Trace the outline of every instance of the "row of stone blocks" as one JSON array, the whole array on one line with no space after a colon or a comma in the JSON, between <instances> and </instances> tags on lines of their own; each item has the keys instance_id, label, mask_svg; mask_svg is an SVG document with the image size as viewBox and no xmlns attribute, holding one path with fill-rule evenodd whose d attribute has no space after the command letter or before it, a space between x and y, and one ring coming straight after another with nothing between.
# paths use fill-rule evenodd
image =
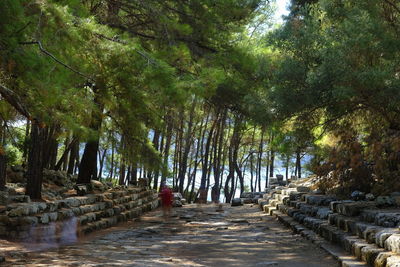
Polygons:
<instances>
[{"instance_id":1,"label":"row of stone blocks","mask_svg":"<svg viewBox=\"0 0 400 267\"><path fill-rule=\"evenodd\" d=\"M25 240L29 242L39 242L49 240L63 239L76 238L76 236L112 226L120 222L137 217L144 212L159 207L158 194L153 190L148 190L144 188L131 187L121 190L113 190L98 194L93 194L77 197L72 197L52 202L44 202L14 203L1 208L0 213L0 237L11 239Z\"/></svg>"},{"instance_id":2,"label":"row of stone blocks","mask_svg":"<svg viewBox=\"0 0 400 267\"><path fill-rule=\"evenodd\" d=\"M321 236L331 242L339 245L347 251L351 253L371 266L400 266L400 232L397 226L400 220L400 210L387 210L377 209L374 202L362 201L338 201L332 196L307 194L306 192L297 192L291 188L282 190L266 196L259 202L262 209L270 215L274 215L298 232L307 236L311 235L315 237L315 233ZM342 264L346 266L345 261Z\"/></svg>"}]
</instances>

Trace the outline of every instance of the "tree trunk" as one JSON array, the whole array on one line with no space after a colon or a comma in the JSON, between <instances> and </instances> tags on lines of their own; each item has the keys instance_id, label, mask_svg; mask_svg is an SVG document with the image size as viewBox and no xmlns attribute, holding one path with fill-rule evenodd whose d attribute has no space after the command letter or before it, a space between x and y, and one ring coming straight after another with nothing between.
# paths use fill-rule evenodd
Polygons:
<instances>
[{"instance_id":1,"label":"tree trunk","mask_svg":"<svg viewBox=\"0 0 400 267\"><path fill-rule=\"evenodd\" d=\"M285 172L286 176L286 181L288 181L289 177L288 178L289 173L289 169L290 157L291 156L287 155L286 160L286 174Z\"/></svg>"},{"instance_id":2,"label":"tree trunk","mask_svg":"<svg viewBox=\"0 0 400 267\"><path fill-rule=\"evenodd\" d=\"M5 136L4 127L1 127L0 132L0 145L1 143L0 152L0 191L1 191L5 190L6 180L6 167L7 169L6 160L6 155L4 147L5 143Z\"/></svg>"},{"instance_id":3,"label":"tree trunk","mask_svg":"<svg viewBox=\"0 0 400 267\"><path fill-rule=\"evenodd\" d=\"M179 182L178 191L183 194L185 176L186 176L188 156L190 151L190 148L192 144L192 133L193 123L196 106L197 102L195 98L192 104L189 116L189 120L185 137L184 144L184 148L183 153L181 159L181 163L179 167L179 172L178 176Z\"/></svg>"},{"instance_id":4,"label":"tree trunk","mask_svg":"<svg viewBox=\"0 0 400 267\"><path fill-rule=\"evenodd\" d=\"M296 161L297 177L300 178L301 178L301 153L299 148L296 152Z\"/></svg>"},{"instance_id":5,"label":"tree trunk","mask_svg":"<svg viewBox=\"0 0 400 267\"><path fill-rule=\"evenodd\" d=\"M270 173L269 177L274 177L274 164L275 154L274 150L271 149L270 154L271 152L270 159L270 165L269 169Z\"/></svg>"},{"instance_id":6,"label":"tree trunk","mask_svg":"<svg viewBox=\"0 0 400 267\"><path fill-rule=\"evenodd\" d=\"M76 172L74 171L78 161L79 161L79 141L77 137L75 136L74 135L73 140L77 140L76 141L71 147L69 162L68 166L67 173L72 175L73 174Z\"/></svg>"},{"instance_id":7,"label":"tree trunk","mask_svg":"<svg viewBox=\"0 0 400 267\"><path fill-rule=\"evenodd\" d=\"M163 167L161 180L161 184L164 184L166 181L167 176L169 169L168 171L168 166L169 152L171 144L172 136L172 128L173 126L170 115L167 115L166 118L167 127L166 136L166 141L164 151ZM161 191L161 187L160 185L160 189Z\"/></svg>"},{"instance_id":8,"label":"tree trunk","mask_svg":"<svg viewBox=\"0 0 400 267\"><path fill-rule=\"evenodd\" d=\"M99 88L92 88L95 96L93 101L98 109L92 111L92 116L90 124L90 128L95 132L95 136L90 140L86 143L85 147L79 167L79 171L78 175L77 184L90 183L91 179L97 179L97 154L99 147L99 142L100 134L99 132L101 128L102 120L102 115L104 106L100 100L100 88L104 88L106 86L104 85Z\"/></svg>"},{"instance_id":9,"label":"tree trunk","mask_svg":"<svg viewBox=\"0 0 400 267\"><path fill-rule=\"evenodd\" d=\"M154 180L153 189L156 190L158 189L159 176L160 172L160 166L157 166L156 170L154 174ZM159 151L160 155L162 155L164 144L164 140L165 132L163 129L163 133L161 135L161 141L159 147Z\"/></svg>"},{"instance_id":10,"label":"tree trunk","mask_svg":"<svg viewBox=\"0 0 400 267\"><path fill-rule=\"evenodd\" d=\"M114 171L114 157L115 151L114 144L112 141L111 156L110 168L109 170L108 179L112 180Z\"/></svg>"},{"instance_id":11,"label":"tree trunk","mask_svg":"<svg viewBox=\"0 0 400 267\"><path fill-rule=\"evenodd\" d=\"M207 180L208 168L210 152L210 147L214 130L217 122L217 119L215 119L212 125L208 135L206 144L205 148L205 152L203 156L202 174L200 186L199 191L203 191L201 193L202 198L201 200L202 202L206 202L207 198L206 185Z\"/></svg>"},{"instance_id":12,"label":"tree trunk","mask_svg":"<svg viewBox=\"0 0 400 267\"><path fill-rule=\"evenodd\" d=\"M263 151L264 133L264 129L261 129L261 138L259 146L258 157L258 191L260 192L262 191L261 186L261 173L262 159Z\"/></svg>"},{"instance_id":13,"label":"tree trunk","mask_svg":"<svg viewBox=\"0 0 400 267\"><path fill-rule=\"evenodd\" d=\"M27 180L26 190L26 194L29 195L32 200L41 200L41 196L43 173L43 150L45 134L46 130L37 120L32 121L30 137L30 147L28 157Z\"/></svg>"},{"instance_id":14,"label":"tree trunk","mask_svg":"<svg viewBox=\"0 0 400 267\"><path fill-rule=\"evenodd\" d=\"M135 163L132 165L131 176L131 183L136 186L137 184L138 179L137 172L137 163Z\"/></svg>"},{"instance_id":15,"label":"tree trunk","mask_svg":"<svg viewBox=\"0 0 400 267\"><path fill-rule=\"evenodd\" d=\"M104 150L100 158L100 163L99 170L97 178L97 180L101 180L102 176L102 174L104 166L105 159L107 151L107 150L105 147Z\"/></svg>"},{"instance_id":16,"label":"tree trunk","mask_svg":"<svg viewBox=\"0 0 400 267\"><path fill-rule=\"evenodd\" d=\"M30 126L31 124L29 119L27 119L26 122L25 135L23 149L23 163L25 164L27 163L27 159L28 155L29 147L28 139L30 135Z\"/></svg>"}]
</instances>

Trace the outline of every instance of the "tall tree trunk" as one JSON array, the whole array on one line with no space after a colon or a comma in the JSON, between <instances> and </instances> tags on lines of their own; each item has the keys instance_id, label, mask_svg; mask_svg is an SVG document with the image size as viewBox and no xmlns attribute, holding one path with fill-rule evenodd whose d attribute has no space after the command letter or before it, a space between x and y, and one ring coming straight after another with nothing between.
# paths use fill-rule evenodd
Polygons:
<instances>
[{"instance_id":1,"label":"tall tree trunk","mask_svg":"<svg viewBox=\"0 0 400 267\"><path fill-rule=\"evenodd\" d=\"M0 191L2 191L5 189L6 181L6 167L7 169L6 160L6 154L4 146L5 144L5 128L3 125L0 130L0 145L1 143L0 152Z\"/></svg>"},{"instance_id":2,"label":"tall tree trunk","mask_svg":"<svg viewBox=\"0 0 400 267\"><path fill-rule=\"evenodd\" d=\"M206 144L205 148L205 152L203 156L203 160L202 171L201 181L199 191L201 191L201 199L202 203L207 201L207 197L206 186L208 170L210 151L210 147L214 130L217 122L217 118L216 118L213 123L211 127L208 135Z\"/></svg>"},{"instance_id":3,"label":"tall tree trunk","mask_svg":"<svg viewBox=\"0 0 400 267\"><path fill-rule=\"evenodd\" d=\"M156 190L158 189L159 178L160 170L160 166L157 166L157 167L154 174L154 180L153 189ZM161 141L159 147L159 152L161 156L163 152L163 151L165 136L165 130L163 130L163 133L161 135Z\"/></svg>"},{"instance_id":4,"label":"tall tree trunk","mask_svg":"<svg viewBox=\"0 0 400 267\"><path fill-rule=\"evenodd\" d=\"M137 172L138 171L137 168L137 163L135 163L132 165L131 176L131 183L136 186L137 184L138 179Z\"/></svg>"},{"instance_id":5,"label":"tall tree trunk","mask_svg":"<svg viewBox=\"0 0 400 267\"><path fill-rule=\"evenodd\" d=\"M270 175L268 176L273 177L274 177L274 166L275 154L274 150L271 149L270 154L271 152L270 157L270 168L269 166Z\"/></svg>"},{"instance_id":6,"label":"tall tree trunk","mask_svg":"<svg viewBox=\"0 0 400 267\"><path fill-rule=\"evenodd\" d=\"M73 140L76 140L71 147L69 162L68 166L67 173L72 175L72 174L76 173L74 171L78 161L79 161L79 142L78 138L74 135Z\"/></svg>"},{"instance_id":7,"label":"tall tree trunk","mask_svg":"<svg viewBox=\"0 0 400 267\"><path fill-rule=\"evenodd\" d=\"M215 141L216 146L214 150L214 179L215 183L212 189L212 201L216 203L219 203L220 199L221 177L222 169L221 171L222 150L223 152L224 130L227 113L227 110L225 109L218 126Z\"/></svg>"},{"instance_id":8,"label":"tall tree trunk","mask_svg":"<svg viewBox=\"0 0 400 267\"><path fill-rule=\"evenodd\" d=\"M189 120L185 137L184 143L184 147L181 159L181 163L179 167L179 172L178 176L179 182L178 191L183 194L184 182L186 174L188 157L192 143L192 133L193 123L196 105L197 103L196 99L194 99L193 103L192 103L189 116Z\"/></svg>"},{"instance_id":9,"label":"tall tree trunk","mask_svg":"<svg viewBox=\"0 0 400 267\"><path fill-rule=\"evenodd\" d=\"M91 116L90 129L95 132L95 136L91 140L87 141L82 157L79 167L79 170L77 182L79 184L90 183L91 179L97 179L97 154L99 146L100 131L102 122L102 115L104 106L101 102L99 93L101 93L100 88L105 88L105 85L103 85L99 88L92 88L95 96L93 101L98 109L99 110L93 110Z\"/></svg>"},{"instance_id":10,"label":"tall tree trunk","mask_svg":"<svg viewBox=\"0 0 400 267\"><path fill-rule=\"evenodd\" d=\"M285 172L286 176L286 181L288 181L289 177L288 178L289 173L289 169L290 157L288 154L286 157L286 174Z\"/></svg>"},{"instance_id":11,"label":"tall tree trunk","mask_svg":"<svg viewBox=\"0 0 400 267\"><path fill-rule=\"evenodd\" d=\"M101 180L102 176L103 169L104 167L105 159L107 151L107 150L105 147L104 150L100 158L99 172L98 173L97 180Z\"/></svg>"},{"instance_id":12,"label":"tall tree trunk","mask_svg":"<svg viewBox=\"0 0 400 267\"><path fill-rule=\"evenodd\" d=\"M266 157L266 167L265 178L266 176L265 184L265 188L268 188L269 176L269 168L270 156L270 152L268 149Z\"/></svg>"},{"instance_id":13,"label":"tall tree trunk","mask_svg":"<svg viewBox=\"0 0 400 267\"><path fill-rule=\"evenodd\" d=\"M41 125L38 121L34 120L33 119L31 127L30 142L30 147L28 157L28 166L26 175L27 177L26 194L29 195L31 199L36 200L40 200L41 198L42 183L43 177L43 149L45 138L46 128Z\"/></svg>"},{"instance_id":14,"label":"tall tree trunk","mask_svg":"<svg viewBox=\"0 0 400 267\"><path fill-rule=\"evenodd\" d=\"M30 127L31 123L29 119L26 120L25 135L23 149L23 160L24 166L27 162L29 147L28 139L30 135Z\"/></svg>"},{"instance_id":15,"label":"tall tree trunk","mask_svg":"<svg viewBox=\"0 0 400 267\"><path fill-rule=\"evenodd\" d=\"M70 156L69 160L74 160L72 156L71 158L72 153L71 151L72 149L78 141L76 138L73 138L70 142L68 139L68 144L66 139L65 145L65 149L61 157L54 167L55 170L57 170L61 169L62 166L64 171L65 169L65 171L69 169L68 155L70 154ZM75 155L74 156L75 158Z\"/></svg>"},{"instance_id":16,"label":"tall tree trunk","mask_svg":"<svg viewBox=\"0 0 400 267\"><path fill-rule=\"evenodd\" d=\"M167 115L166 116L167 129L166 134L166 141L164 150L163 167L161 180L161 184L164 184L166 181L167 175L169 170L168 169L168 164L169 154L172 138L172 131L173 125L171 120L172 120L171 116L169 114ZM161 191L161 186L160 189Z\"/></svg>"},{"instance_id":17,"label":"tall tree trunk","mask_svg":"<svg viewBox=\"0 0 400 267\"><path fill-rule=\"evenodd\" d=\"M300 178L301 178L301 154L300 149L297 149L296 154L296 161L297 177Z\"/></svg>"},{"instance_id":18,"label":"tall tree trunk","mask_svg":"<svg viewBox=\"0 0 400 267\"><path fill-rule=\"evenodd\" d=\"M207 125L209 121L211 115L210 108L207 110L207 114L206 119L204 125L202 120L201 119L201 123L199 135L197 145L195 159L195 164L193 169L192 180L192 184L190 194L190 200L192 201L196 200L195 195L195 186L196 182L197 170L198 166L203 159L203 157L200 161L197 157L203 155L204 147L204 143Z\"/></svg>"},{"instance_id":19,"label":"tall tree trunk","mask_svg":"<svg viewBox=\"0 0 400 267\"><path fill-rule=\"evenodd\" d=\"M55 169L60 169L60 168L64 171L67 171L68 165L68 155L70 151L70 144L72 141L68 132L64 142L64 151L59 161L60 162L62 162L62 166L63 167L58 167L58 162L55 166Z\"/></svg>"},{"instance_id":20,"label":"tall tree trunk","mask_svg":"<svg viewBox=\"0 0 400 267\"><path fill-rule=\"evenodd\" d=\"M262 161L263 149L264 135L265 131L262 127L261 132L261 138L259 146L258 157L258 191L260 192L262 191L261 186L261 171Z\"/></svg>"},{"instance_id":21,"label":"tall tree trunk","mask_svg":"<svg viewBox=\"0 0 400 267\"><path fill-rule=\"evenodd\" d=\"M115 151L114 142L112 142L111 155L110 169L109 171L108 178L111 180L113 178L114 170L114 157Z\"/></svg>"}]
</instances>

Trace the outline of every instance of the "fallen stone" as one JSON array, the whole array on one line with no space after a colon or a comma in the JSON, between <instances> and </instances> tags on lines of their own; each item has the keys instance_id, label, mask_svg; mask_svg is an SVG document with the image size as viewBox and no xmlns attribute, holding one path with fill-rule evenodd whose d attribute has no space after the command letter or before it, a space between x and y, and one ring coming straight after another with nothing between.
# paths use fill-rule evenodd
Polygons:
<instances>
[{"instance_id":1,"label":"fallen stone","mask_svg":"<svg viewBox=\"0 0 400 267\"><path fill-rule=\"evenodd\" d=\"M351 194L351 199L357 201L366 199L365 198L365 193L357 190L355 192L354 190Z\"/></svg>"},{"instance_id":2,"label":"fallen stone","mask_svg":"<svg viewBox=\"0 0 400 267\"><path fill-rule=\"evenodd\" d=\"M365 195L365 199L368 201L371 201L375 200L375 196L371 193L369 193Z\"/></svg>"},{"instance_id":3,"label":"fallen stone","mask_svg":"<svg viewBox=\"0 0 400 267\"><path fill-rule=\"evenodd\" d=\"M310 192L311 190L311 188L309 187L303 186L299 186L295 189L297 189L297 192L306 193Z\"/></svg>"},{"instance_id":4,"label":"fallen stone","mask_svg":"<svg viewBox=\"0 0 400 267\"><path fill-rule=\"evenodd\" d=\"M389 196L380 196L378 197L377 197L375 201L377 206L382 207L388 206L392 206L395 205L395 199L393 197Z\"/></svg>"},{"instance_id":5,"label":"fallen stone","mask_svg":"<svg viewBox=\"0 0 400 267\"><path fill-rule=\"evenodd\" d=\"M239 206L243 205L242 199L238 198L234 198L232 201L231 206Z\"/></svg>"},{"instance_id":6,"label":"fallen stone","mask_svg":"<svg viewBox=\"0 0 400 267\"><path fill-rule=\"evenodd\" d=\"M183 206L181 201L176 199L174 199L172 205L174 207L182 207Z\"/></svg>"}]
</instances>

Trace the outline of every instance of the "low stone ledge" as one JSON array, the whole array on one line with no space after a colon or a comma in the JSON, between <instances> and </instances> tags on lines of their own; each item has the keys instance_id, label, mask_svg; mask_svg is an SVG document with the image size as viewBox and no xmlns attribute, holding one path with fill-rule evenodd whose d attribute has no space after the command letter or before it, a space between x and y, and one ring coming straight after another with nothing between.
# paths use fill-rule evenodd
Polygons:
<instances>
[{"instance_id":1,"label":"low stone ledge","mask_svg":"<svg viewBox=\"0 0 400 267\"><path fill-rule=\"evenodd\" d=\"M28 242L36 242L40 239L46 239L48 235L55 239L66 239L58 236L67 231L81 234L108 227L122 221L134 218L147 211L157 208L159 204L158 195L154 190L147 190L144 188L131 188L129 187L122 190L113 190L104 192L97 194L91 194L84 196L77 196L51 202L12 203L4 207L3 211L0 215L0 236L4 238L15 239L24 239Z\"/></svg>"}]
</instances>

